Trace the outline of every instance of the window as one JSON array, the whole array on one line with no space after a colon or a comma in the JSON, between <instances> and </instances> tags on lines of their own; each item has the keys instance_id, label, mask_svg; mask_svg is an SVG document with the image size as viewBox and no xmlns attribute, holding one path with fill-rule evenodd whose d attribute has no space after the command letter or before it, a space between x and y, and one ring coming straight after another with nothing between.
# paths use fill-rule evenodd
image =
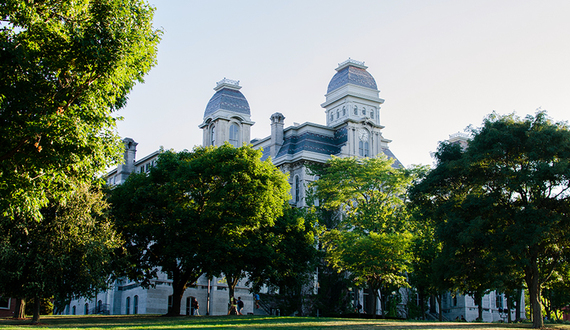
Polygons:
<instances>
[{"instance_id":1,"label":"window","mask_svg":"<svg viewBox=\"0 0 570 330\"><path fill-rule=\"evenodd\" d=\"M97 313L101 313L102 311L102 302L100 299L98 302L97 309Z\"/></svg>"},{"instance_id":2,"label":"window","mask_svg":"<svg viewBox=\"0 0 570 330\"><path fill-rule=\"evenodd\" d=\"M72 309L72 315L76 315L76 306L73 306Z\"/></svg>"},{"instance_id":3,"label":"window","mask_svg":"<svg viewBox=\"0 0 570 330\"><path fill-rule=\"evenodd\" d=\"M496 308L502 309L503 307L503 297L502 295L497 293L496 296Z\"/></svg>"},{"instance_id":4,"label":"window","mask_svg":"<svg viewBox=\"0 0 570 330\"><path fill-rule=\"evenodd\" d=\"M0 296L0 309L9 309L10 307L10 298L6 296Z\"/></svg>"},{"instance_id":5,"label":"window","mask_svg":"<svg viewBox=\"0 0 570 330\"><path fill-rule=\"evenodd\" d=\"M338 109L337 111L337 118L338 120L340 116L340 112Z\"/></svg>"},{"instance_id":6,"label":"window","mask_svg":"<svg viewBox=\"0 0 570 330\"><path fill-rule=\"evenodd\" d=\"M376 111L372 110L370 112L370 116L373 120L374 118L374 112Z\"/></svg>"},{"instance_id":7,"label":"window","mask_svg":"<svg viewBox=\"0 0 570 330\"><path fill-rule=\"evenodd\" d=\"M347 107L343 106L343 116L346 116L346 108Z\"/></svg>"},{"instance_id":8,"label":"window","mask_svg":"<svg viewBox=\"0 0 570 330\"><path fill-rule=\"evenodd\" d=\"M363 107L362 112L363 115L366 115L366 108Z\"/></svg>"},{"instance_id":9,"label":"window","mask_svg":"<svg viewBox=\"0 0 570 330\"><path fill-rule=\"evenodd\" d=\"M215 144L215 126L211 126L211 145L214 146Z\"/></svg>"},{"instance_id":10,"label":"window","mask_svg":"<svg viewBox=\"0 0 570 330\"><path fill-rule=\"evenodd\" d=\"M230 129L229 140L230 144L234 146L234 147L238 147L239 140L238 135L239 137L239 129L238 125L234 123L235 124L231 124Z\"/></svg>"},{"instance_id":11,"label":"window","mask_svg":"<svg viewBox=\"0 0 570 330\"><path fill-rule=\"evenodd\" d=\"M130 297L127 297L126 300L126 313L124 314L129 315L130 313Z\"/></svg>"},{"instance_id":12,"label":"window","mask_svg":"<svg viewBox=\"0 0 570 330\"><path fill-rule=\"evenodd\" d=\"M84 308L84 314L87 315L88 315L89 311L89 307L88 303L85 303Z\"/></svg>"},{"instance_id":13,"label":"window","mask_svg":"<svg viewBox=\"0 0 570 330\"><path fill-rule=\"evenodd\" d=\"M138 314L138 295L136 295L134 296L133 307L133 314Z\"/></svg>"},{"instance_id":14,"label":"window","mask_svg":"<svg viewBox=\"0 0 570 330\"><path fill-rule=\"evenodd\" d=\"M296 176L295 179L295 200L297 204L300 200L300 181L298 176Z\"/></svg>"},{"instance_id":15,"label":"window","mask_svg":"<svg viewBox=\"0 0 570 330\"><path fill-rule=\"evenodd\" d=\"M330 120L333 121L334 119L334 115L332 111L330 113Z\"/></svg>"},{"instance_id":16,"label":"window","mask_svg":"<svg viewBox=\"0 0 570 330\"><path fill-rule=\"evenodd\" d=\"M354 115L358 115L358 110L357 106L354 106Z\"/></svg>"},{"instance_id":17,"label":"window","mask_svg":"<svg viewBox=\"0 0 570 330\"><path fill-rule=\"evenodd\" d=\"M359 144L359 155L363 157L369 157L369 143L366 141L360 141Z\"/></svg>"}]
</instances>

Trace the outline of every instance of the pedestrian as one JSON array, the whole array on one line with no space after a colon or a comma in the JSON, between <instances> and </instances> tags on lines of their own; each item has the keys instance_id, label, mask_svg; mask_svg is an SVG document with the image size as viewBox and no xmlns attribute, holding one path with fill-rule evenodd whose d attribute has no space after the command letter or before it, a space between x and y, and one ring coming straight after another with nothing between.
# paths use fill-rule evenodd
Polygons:
<instances>
[{"instance_id":1,"label":"pedestrian","mask_svg":"<svg viewBox=\"0 0 570 330\"><path fill-rule=\"evenodd\" d=\"M244 315L242 314L242 310L244 306L243 300L242 302L241 297L238 297L237 304L237 314L240 315Z\"/></svg>"},{"instance_id":2,"label":"pedestrian","mask_svg":"<svg viewBox=\"0 0 570 330\"><path fill-rule=\"evenodd\" d=\"M254 296L255 304L256 309L259 309L259 304L260 298L259 294L256 293Z\"/></svg>"},{"instance_id":3,"label":"pedestrian","mask_svg":"<svg viewBox=\"0 0 570 330\"><path fill-rule=\"evenodd\" d=\"M193 315L198 315L199 317L199 304L197 300L195 299L192 300Z\"/></svg>"}]
</instances>

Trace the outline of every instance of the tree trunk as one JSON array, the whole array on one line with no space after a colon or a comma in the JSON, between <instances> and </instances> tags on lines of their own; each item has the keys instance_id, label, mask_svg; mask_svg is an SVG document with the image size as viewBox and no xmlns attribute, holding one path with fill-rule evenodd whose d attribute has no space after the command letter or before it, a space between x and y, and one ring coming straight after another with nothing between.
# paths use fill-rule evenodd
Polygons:
<instances>
[{"instance_id":1,"label":"tree trunk","mask_svg":"<svg viewBox=\"0 0 570 330\"><path fill-rule=\"evenodd\" d=\"M16 299L16 303L15 312L13 318L16 319L24 319L25 317L25 299L23 298L18 298Z\"/></svg>"},{"instance_id":2,"label":"tree trunk","mask_svg":"<svg viewBox=\"0 0 570 330\"><path fill-rule=\"evenodd\" d=\"M515 317L515 321L517 321L520 319L521 307L521 302L523 289L521 288L522 289L517 289L516 294L515 313L516 313Z\"/></svg>"},{"instance_id":3,"label":"tree trunk","mask_svg":"<svg viewBox=\"0 0 570 330\"><path fill-rule=\"evenodd\" d=\"M34 299L33 313L32 324L36 324L39 322L40 318L40 309L41 303L40 298L36 296Z\"/></svg>"},{"instance_id":4,"label":"tree trunk","mask_svg":"<svg viewBox=\"0 0 570 330\"><path fill-rule=\"evenodd\" d=\"M189 273L179 272L181 271L174 271L173 274L173 281L172 285L173 289L172 300L172 307L167 313L168 316L179 316L181 308L181 301L188 282L190 278Z\"/></svg>"},{"instance_id":5,"label":"tree trunk","mask_svg":"<svg viewBox=\"0 0 570 330\"><path fill-rule=\"evenodd\" d=\"M542 309L540 302L540 297L541 293L540 291L539 276L538 265L536 256L531 256L531 263L525 270L525 279L527 286L529 290L530 302L532 310L532 314L533 328L543 328Z\"/></svg>"},{"instance_id":6,"label":"tree trunk","mask_svg":"<svg viewBox=\"0 0 570 330\"><path fill-rule=\"evenodd\" d=\"M241 277L241 271L240 274L236 275L231 275L225 274L226 279L228 286L229 300L228 313L230 312L231 306L232 298L235 298L235 288Z\"/></svg>"},{"instance_id":7,"label":"tree trunk","mask_svg":"<svg viewBox=\"0 0 570 330\"><path fill-rule=\"evenodd\" d=\"M477 300L478 310L478 318L476 318L480 321L483 321L483 312L482 299L482 295L478 293L476 293L475 296L476 302Z\"/></svg>"}]
</instances>

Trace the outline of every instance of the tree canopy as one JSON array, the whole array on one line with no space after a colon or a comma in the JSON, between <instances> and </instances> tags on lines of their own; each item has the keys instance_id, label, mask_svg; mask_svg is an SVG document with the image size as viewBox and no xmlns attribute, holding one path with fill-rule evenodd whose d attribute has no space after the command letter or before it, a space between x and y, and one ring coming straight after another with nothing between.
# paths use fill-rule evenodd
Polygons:
<instances>
[{"instance_id":1,"label":"tree canopy","mask_svg":"<svg viewBox=\"0 0 570 330\"><path fill-rule=\"evenodd\" d=\"M18 215L41 219L40 209L48 203L48 192L51 199L64 197L75 189L74 182L88 182L98 172L103 170L118 160L122 152L121 143L114 130L116 118L111 113L125 105L129 91L155 64L160 32L152 28L153 9L142 0L121 0L35 1L13 0L0 3L0 149L0 207L3 217L14 218Z\"/></svg>"},{"instance_id":2,"label":"tree canopy","mask_svg":"<svg viewBox=\"0 0 570 330\"><path fill-rule=\"evenodd\" d=\"M326 258L330 264L338 270L347 270L354 278L357 284L369 286L376 297L380 294L381 287L389 285L407 286L405 274L410 268L411 256L409 252L412 237L409 230L408 213L405 204L407 188L415 176L415 170L393 167L394 161L384 157L373 158L332 158L322 167L313 167L312 171L320 178L312 184L315 196L322 208L340 212L341 220L336 228L331 228L323 235L322 240L327 253Z\"/></svg>"},{"instance_id":3,"label":"tree canopy","mask_svg":"<svg viewBox=\"0 0 570 330\"><path fill-rule=\"evenodd\" d=\"M117 225L125 237L132 264L127 275L132 279L142 281L142 285L150 285L158 267L173 278L173 305L170 314L179 314L182 295L188 283L193 283L203 274L220 274L239 276L256 252L248 240L261 227L274 224L275 218L282 214L284 202L289 199L289 187L285 175L269 161L260 161L261 152L246 146L238 148L225 144L219 147L197 147L192 151L173 152L165 151L160 154L156 165L147 173L131 174L125 183L114 188L110 199Z\"/></svg>"},{"instance_id":4,"label":"tree canopy","mask_svg":"<svg viewBox=\"0 0 570 330\"><path fill-rule=\"evenodd\" d=\"M91 296L94 292L107 289L113 269L112 262L116 250L122 242L105 214L107 207L104 194L96 186L81 184L69 197L66 202L52 200L46 207L42 208L43 220L39 221L24 217L14 221L0 221L0 230L3 234L0 239L0 292L13 297L32 298L37 302L34 312L34 321L39 321L39 299L52 298L61 303L68 301L77 296Z\"/></svg>"},{"instance_id":5,"label":"tree canopy","mask_svg":"<svg viewBox=\"0 0 570 330\"><path fill-rule=\"evenodd\" d=\"M465 149L451 143L442 143L436 155L437 165L422 182L415 187L412 194L413 200L427 210L431 210L431 218L435 221L437 234L449 252L447 256L464 265L464 277L468 276L473 288L488 289L506 289L524 280L530 294L534 327L542 327L541 290L556 269L560 267L570 248L570 233L567 229L570 224L570 130L566 123L554 123L543 111L522 119L513 114L504 116L492 114L487 117L480 128L471 128L472 138Z\"/></svg>"}]
</instances>

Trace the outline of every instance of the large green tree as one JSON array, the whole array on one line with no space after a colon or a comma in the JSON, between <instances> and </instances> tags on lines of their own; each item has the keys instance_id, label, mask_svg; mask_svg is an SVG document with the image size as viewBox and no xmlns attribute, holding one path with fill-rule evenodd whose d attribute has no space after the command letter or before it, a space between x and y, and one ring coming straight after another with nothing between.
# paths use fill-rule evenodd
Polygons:
<instances>
[{"instance_id":1,"label":"large green tree","mask_svg":"<svg viewBox=\"0 0 570 330\"><path fill-rule=\"evenodd\" d=\"M319 228L316 217L305 208L298 208L292 207L286 202L283 215L277 218L274 225L261 228L260 235L261 240L253 247L261 261L257 263L248 271L249 279L253 285L254 290L258 292L262 285L267 285L275 294L264 295L262 299L265 303L271 300L274 307L280 310L282 315L290 315L296 312L298 316L305 314L314 292L314 275L317 265L319 254L317 247L317 239Z\"/></svg>"},{"instance_id":2,"label":"large green tree","mask_svg":"<svg viewBox=\"0 0 570 330\"><path fill-rule=\"evenodd\" d=\"M105 169L119 159L122 151L120 140L114 130L116 118L111 113L126 104L127 95L136 82L141 80L155 63L160 32L152 28L153 9L143 0L54 0L42 1L10 0L0 2L0 109L0 209L3 217L10 219L18 217L41 218L41 208L48 204L48 193L51 199L65 197L76 189L74 182L89 182L94 174Z\"/></svg>"},{"instance_id":3,"label":"large green tree","mask_svg":"<svg viewBox=\"0 0 570 330\"><path fill-rule=\"evenodd\" d=\"M23 217L15 221L0 221L0 230L3 234L0 238L0 293L14 297L35 299L33 322L39 321L40 300L48 298L63 303L76 296L89 296L96 292L107 288L113 268L112 263L116 250L122 243L105 213L107 206L104 195L95 185L78 184L79 188L74 191L65 202L53 201L41 209L43 221Z\"/></svg>"},{"instance_id":4,"label":"large green tree","mask_svg":"<svg viewBox=\"0 0 570 330\"><path fill-rule=\"evenodd\" d=\"M567 229L570 224L570 132L567 123L554 123L544 112L521 119L514 115L500 116L492 113L485 119L481 127L472 129L473 136L466 149L444 142L436 154L437 166L423 181L414 188L413 198L425 208L435 210L431 216L436 223L437 234L450 251L464 261L475 255L479 261L467 269L470 264L466 262L464 270L474 288L479 282L481 289L516 286L517 281L524 280L529 291L533 317L533 325L536 329L542 326L541 291L545 284L567 255L570 247L570 233Z\"/></svg>"},{"instance_id":5,"label":"large green tree","mask_svg":"<svg viewBox=\"0 0 570 330\"><path fill-rule=\"evenodd\" d=\"M315 190L315 196L320 202L320 207L339 212L342 219L336 228L328 231L321 237L326 250L326 260L337 269L349 271L357 283L369 286L376 298L381 296L381 288L385 286L407 286L405 272L409 270L411 259L409 248L412 237L409 230L409 215L405 204L407 188L414 178L416 171L392 166L394 161L384 156L375 158L338 158L334 157L321 167L313 167L311 171L320 178L311 185ZM381 306L383 314L386 306Z\"/></svg>"},{"instance_id":6,"label":"large green tree","mask_svg":"<svg viewBox=\"0 0 570 330\"><path fill-rule=\"evenodd\" d=\"M114 188L110 199L117 225L125 237L127 250L132 264L127 275L147 286L151 284L151 279L156 276L157 266L173 278L173 305L169 314L179 315L181 297L188 284L193 283L204 273L211 275L221 273L238 277L254 258L256 251L247 239L255 238L257 229L267 225L273 225L276 217L282 214L282 205L289 198L287 177L268 161L260 161L261 152L246 146L238 148L226 144L219 147L197 147L192 151L173 152L167 151L160 154L156 165L149 173L131 174L125 183ZM245 253L244 248L249 248L249 255Z\"/></svg>"}]
</instances>

